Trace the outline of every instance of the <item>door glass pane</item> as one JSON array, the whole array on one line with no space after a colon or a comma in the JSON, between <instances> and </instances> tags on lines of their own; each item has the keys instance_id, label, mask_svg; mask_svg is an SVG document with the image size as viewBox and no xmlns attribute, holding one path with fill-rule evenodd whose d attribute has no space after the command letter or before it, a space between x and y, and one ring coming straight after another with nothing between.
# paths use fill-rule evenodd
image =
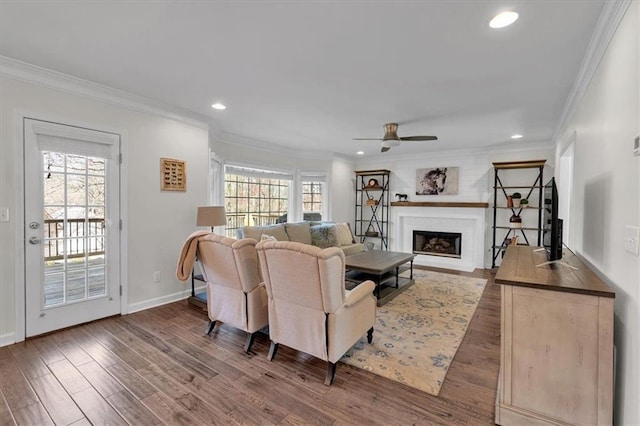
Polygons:
<instances>
[{"instance_id":1,"label":"door glass pane","mask_svg":"<svg viewBox=\"0 0 640 426\"><path fill-rule=\"evenodd\" d=\"M88 204L91 205L104 205L104 187L105 189L104 181L105 183L104 177L92 176L88 176L87 186Z\"/></svg>"},{"instance_id":2,"label":"door glass pane","mask_svg":"<svg viewBox=\"0 0 640 426\"><path fill-rule=\"evenodd\" d=\"M65 193L65 177L64 173L48 172L44 174L44 202L45 206L50 205L61 205L64 203Z\"/></svg>"},{"instance_id":3,"label":"door glass pane","mask_svg":"<svg viewBox=\"0 0 640 426\"><path fill-rule=\"evenodd\" d=\"M45 289L44 293L45 297L45 306L57 305L64 302L64 273L57 272L45 273L45 279L44 281ZM60 270L60 266L58 263L58 270Z\"/></svg>"},{"instance_id":4,"label":"door glass pane","mask_svg":"<svg viewBox=\"0 0 640 426\"><path fill-rule=\"evenodd\" d=\"M50 152L42 152L43 179L44 231L43 249L44 253L44 299L45 307L80 301L93 297L107 296L105 274L105 237L104 233L106 184L105 177L106 160L62 153Z\"/></svg>"},{"instance_id":5,"label":"door glass pane","mask_svg":"<svg viewBox=\"0 0 640 426\"><path fill-rule=\"evenodd\" d=\"M67 301L75 301L83 299L87 296L85 294L86 288L86 270L82 269L78 270L70 269L67 275Z\"/></svg>"},{"instance_id":6,"label":"door glass pane","mask_svg":"<svg viewBox=\"0 0 640 426\"><path fill-rule=\"evenodd\" d=\"M46 174L50 172L64 172L65 164L65 158L64 154L60 153L52 152L44 152L43 155L43 168Z\"/></svg>"},{"instance_id":7,"label":"door glass pane","mask_svg":"<svg viewBox=\"0 0 640 426\"><path fill-rule=\"evenodd\" d=\"M87 166L89 175L93 175L104 176L105 172L105 159L89 157Z\"/></svg>"},{"instance_id":8,"label":"door glass pane","mask_svg":"<svg viewBox=\"0 0 640 426\"><path fill-rule=\"evenodd\" d=\"M82 175L68 174L67 177L67 205L77 205L81 206L86 204L86 189L87 185L86 176Z\"/></svg>"},{"instance_id":9,"label":"door glass pane","mask_svg":"<svg viewBox=\"0 0 640 426\"><path fill-rule=\"evenodd\" d=\"M86 172L87 157L75 155L69 155L66 155L67 159L67 173L79 173L84 175Z\"/></svg>"}]
</instances>

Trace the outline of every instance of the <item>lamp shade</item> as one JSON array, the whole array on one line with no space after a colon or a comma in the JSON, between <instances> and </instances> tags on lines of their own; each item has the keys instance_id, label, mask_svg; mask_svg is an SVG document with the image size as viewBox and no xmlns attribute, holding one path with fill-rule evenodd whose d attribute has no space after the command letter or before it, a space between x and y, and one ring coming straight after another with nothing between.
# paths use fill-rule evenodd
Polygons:
<instances>
[{"instance_id":1,"label":"lamp shade","mask_svg":"<svg viewBox=\"0 0 640 426\"><path fill-rule=\"evenodd\" d=\"M225 210L223 206L207 206L203 207L198 207L197 213L197 217L196 226L207 226L212 227L217 226L226 225L226 221Z\"/></svg>"}]
</instances>

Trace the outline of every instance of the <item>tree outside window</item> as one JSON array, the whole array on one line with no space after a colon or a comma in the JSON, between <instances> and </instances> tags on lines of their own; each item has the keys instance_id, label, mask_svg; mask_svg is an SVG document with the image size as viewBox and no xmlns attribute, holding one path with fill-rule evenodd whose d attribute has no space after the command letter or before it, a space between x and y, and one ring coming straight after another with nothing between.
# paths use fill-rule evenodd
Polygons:
<instances>
[{"instance_id":1,"label":"tree outside window","mask_svg":"<svg viewBox=\"0 0 640 426\"><path fill-rule=\"evenodd\" d=\"M278 179L267 177L246 176L238 174L227 174L225 176L225 211L227 219L226 236L235 237L237 229L246 226L260 226L278 223L287 212L289 195L290 181L285 179Z\"/></svg>"}]
</instances>

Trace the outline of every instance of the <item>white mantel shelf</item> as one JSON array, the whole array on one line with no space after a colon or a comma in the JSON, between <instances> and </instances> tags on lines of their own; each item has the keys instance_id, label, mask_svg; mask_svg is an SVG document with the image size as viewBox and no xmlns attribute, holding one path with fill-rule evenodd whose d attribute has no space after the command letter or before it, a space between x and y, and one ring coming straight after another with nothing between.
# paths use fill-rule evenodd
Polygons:
<instances>
[{"instance_id":1,"label":"white mantel shelf","mask_svg":"<svg viewBox=\"0 0 640 426\"><path fill-rule=\"evenodd\" d=\"M391 202L390 205L394 207L443 207L472 208L488 208L489 205L488 202Z\"/></svg>"}]
</instances>

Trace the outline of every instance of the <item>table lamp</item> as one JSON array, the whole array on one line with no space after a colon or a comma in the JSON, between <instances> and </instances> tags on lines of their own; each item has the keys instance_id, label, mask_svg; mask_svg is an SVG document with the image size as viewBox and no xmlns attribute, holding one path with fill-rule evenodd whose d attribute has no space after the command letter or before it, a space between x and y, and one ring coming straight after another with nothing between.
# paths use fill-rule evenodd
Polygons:
<instances>
[{"instance_id":1,"label":"table lamp","mask_svg":"<svg viewBox=\"0 0 640 426\"><path fill-rule=\"evenodd\" d=\"M206 206L202 207L198 207L197 212L197 217L196 226L210 226L213 233L213 227L217 226L226 225L226 221L225 210L224 206Z\"/></svg>"}]
</instances>

